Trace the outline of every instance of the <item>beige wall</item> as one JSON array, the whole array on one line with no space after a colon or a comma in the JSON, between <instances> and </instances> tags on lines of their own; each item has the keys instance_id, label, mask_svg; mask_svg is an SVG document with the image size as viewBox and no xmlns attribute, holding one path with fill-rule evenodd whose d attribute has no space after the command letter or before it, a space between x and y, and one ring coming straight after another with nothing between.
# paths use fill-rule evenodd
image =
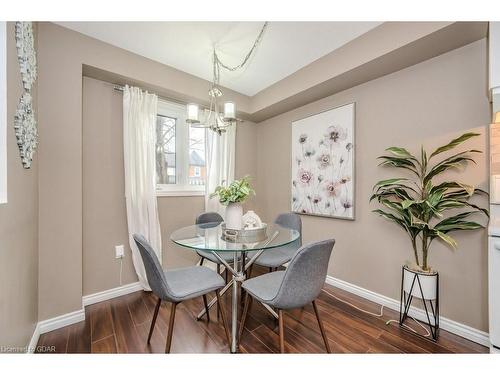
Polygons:
<instances>
[{"instance_id":1,"label":"beige wall","mask_svg":"<svg viewBox=\"0 0 500 375\"><path fill-rule=\"evenodd\" d=\"M202 101L206 99L209 82L129 52L50 23L38 24L39 34L39 129L41 146L39 154L39 293L39 321L81 309L83 290L82 267L83 224L82 113L82 69L105 75L109 71L113 77L119 77L119 83L133 83L176 99ZM249 107L248 97L225 89L225 96L235 101L242 111Z\"/></svg>"},{"instance_id":2,"label":"beige wall","mask_svg":"<svg viewBox=\"0 0 500 375\"><path fill-rule=\"evenodd\" d=\"M257 169L257 188L259 212L269 221L278 213L290 210L290 159L291 121L347 103L356 102L356 220L352 222L318 217L302 216L304 243L332 237L337 240L329 269L329 275L395 299L399 298L401 264L411 258L410 245L405 235L391 223L386 222L371 212L377 206L368 202L373 184L384 177L394 176L394 172L377 167L376 157L382 154L385 148L394 145L405 146L415 153L422 142L429 149L465 131L474 130L482 135L468 145L483 150L487 150L487 127L490 117L486 77L486 41L482 40L438 57L301 107L258 124ZM487 263L486 230L475 232L455 235L460 245L458 250L453 251L438 243L433 244L430 263L441 272L441 312L444 316L487 332ZM449 176L488 189L487 155L476 156L477 166Z\"/></svg>"},{"instance_id":3,"label":"beige wall","mask_svg":"<svg viewBox=\"0 0 500 375\"><path fill-rule=\"evenodd\" d=\"M7 116L8 200L8 204L0 204L0 346L23 347L28 344L33 333L37 320L37 299L38 251L37 247L38 227L37 215L38 203L38 172L37 153L35 157L31 169L27 170L23 168L19 154L14 130L13 121L18 102L23 92L16 51L14 33L14 23L9 21L7 31L8 35L7 48ZM35 94L36 99L36 83Z\"/></svg>"},{"instance_id":4,"label":"beige wall","mask_svg":"<svg viewBox=\"0 0 500 375\"><path fill-rule=\"evenodd\" d=\"M82 130L83 168L83 296L119 286L120 276L120 261L115 259L114 246L124 244L126 248L122 274L122 284L138 281L133 268L128 240L124 192L122 94L114 90L112 84L91 78L83 77L83 126ZM204 210L204 197L159 197L158 201L162 239L164 267L171 268L195 264L199 259L193 251L175 246L169 239L172 232L182 226L193 224L197 215ZM247 122L238 125L237 134L236 176L248 174L256 176L256 160L255 155L257 130L255 124Z\"/></svg>"},{"instance_id":5,"label":"beige wall","mask_svg":"<svg viewBox=\"0 0 500 375\"><path fill-rule=\"evenodd\" d=\"M370 212L374 207L367 204L372 184L387 173L377 168L375 158L390 144L406 145L413 150L421 143L432 146L465 130L477 128L484 134L483 126L490 121L486 89L486 53L484 40L417 65L342 92L273 118L257 125L257 130L242 125L237 141L237 174L257 175L257 199L250 203L269 220L279 212L289 210L289 195L290 121L352 101L357 102L357 201L355 222L309 217L304 217L304 242L332 236L338 240L330 269L331 275L394 298L398 298L400 265L409 257L408 244L403 234ZM112 215L119 218L110 227L116 237L104 244L101 250L93 249L97 268L101 254L108 259L107 275L87 284L84 245L98 243L85 238L82 229L91 218L84 208L89 198L84 190L92 191L82 177L105 172L85 168L97 168L86 157L84 139L92 134L92 129L82 129L82 64L120 75L130 82L170 93L180 90L180 97L191 91L201 97L209 83L117 48L48 23L40 23L39 28L39 125L41 146L39 156L39 207L39 320L81 309L81 295L117 285L118 265L113 258L114 241L124 242L123 205L116 196L100 196L88 207L95 209L99 202L109 202L114 207ZM487 329L486 241L485 232L479 232L457 235L461 247L454 253L437 243L431 256L431 263L442 272L442 312L445 316L483 330ZM164 246L168 245L168 233L178 226L191 223L203 206L202 198L159 198ZM487 188L486 164L481 156L478 168L468 171L462 178L469 182L478 182ZM182 250L166 250L166 265L191 263L193 255ZM131 266L126 260L124 266L124 283L132 279ZM112 162L118 163L115 149L104 168L110 168ZM486 135L475 142L477 147L486 148ZM248 105L248 98L241 97L243 107ZM114 134L111 128L107 140ZM108 125L116 125L114 118ZM105 109L104 116L111 116ZM464 295L468 302L464 307Z\"/></svg>"}]
</instances>

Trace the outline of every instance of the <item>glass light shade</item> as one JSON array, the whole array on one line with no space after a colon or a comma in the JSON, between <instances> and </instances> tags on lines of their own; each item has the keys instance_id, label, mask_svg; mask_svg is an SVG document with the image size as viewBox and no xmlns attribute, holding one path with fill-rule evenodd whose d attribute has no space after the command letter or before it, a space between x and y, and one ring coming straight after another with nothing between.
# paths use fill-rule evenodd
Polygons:
<instances>
[{"instance_id":1,"label":"glass light shade","mask_svg":"<svg viewBox=\"0 0 500 375\"><path fill-rule=\"evenodd\" d=\"M198 123L199 121L199 108L197 104L191 103L189 104L187 104L187 122L192 123Z\"/></svg>"},{"instance_id":2,"label":"glass light shade","mask_svg":"<svg viewBox=\"0 0 500 375\"><path fill-rule=\"evenodd\" d=\"M225 102L224 105L224 118L227 119L235 119L235 103L233 102Z\"/></svg>"}]
</instances>

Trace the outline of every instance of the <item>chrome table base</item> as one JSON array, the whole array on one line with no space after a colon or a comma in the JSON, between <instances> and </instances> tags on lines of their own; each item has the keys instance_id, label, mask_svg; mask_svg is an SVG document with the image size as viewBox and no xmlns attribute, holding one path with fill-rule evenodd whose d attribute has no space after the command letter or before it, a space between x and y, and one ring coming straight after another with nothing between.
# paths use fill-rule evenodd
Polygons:
<instances>
[{"instance_id":1,"label":"chrome table base","mask_svg":"<svg viewBox=\"0 0 500 375\"><path fill-rule=\"evenodd\" d=\"M241 283L245 280L245 275L247 271L264 250L249 249L248 251L256 251L256 253L248 262L244 262L247 251L234 251L233 266L232 268L216 251L212 251L212 254L224 265L226 269L230 271L232 275L232 279L220 292L221 297L224 294L232 287L232 305L231 328L231 353L237 353L239 348L238 337L238 320L239 292ZM265 246L269 245L274 240L278 234L276 231L266 242ZM208 303L208 310L218 301L215 297ZM198 321L206 314L206 309L203 309L197 316Z\"/></svg>"}]
</instances>

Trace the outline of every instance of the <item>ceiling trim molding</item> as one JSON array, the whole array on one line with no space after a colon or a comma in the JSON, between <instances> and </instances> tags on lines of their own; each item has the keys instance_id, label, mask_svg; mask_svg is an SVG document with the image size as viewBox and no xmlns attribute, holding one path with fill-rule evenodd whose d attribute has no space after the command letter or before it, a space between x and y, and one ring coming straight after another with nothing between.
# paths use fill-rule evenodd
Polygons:
<instances>
[{"instance_id":1,"label":"ceiling trim molding","mask_svg":"<svg viewBox=\"0 0 500 375\"><path fill-rule=\"evenodd\" d=\"M386 22L362 35L329 54L317 60L280 81L250 97L226 88L224 92L230 100L234 100L238 104L238 117L255 122L260 122L299 107L372 80L419 63L486 37L488 28L488 22ZM166 65L151 61L156 70L163 78L153 85L153 75L145 73L142 81L127 76L127 69L122 70L112 61L107 61L103 66L95 66L90 62L83 66L83 75L117 84L133 84L166 97L170 97L186 103L192 101L205 105L208 98L205 94L210 86L210 82ZM106 50L106 46L110 46L121 51L122 56L131 55L138 61L146 58L66 28L67 32L79 34L83 41L94 39L102 44L101 50ZM181 77L188 85L182 84L183 92L170 90L162 85L170 80L179 81Z\"/></svg>"},{"instance_id":2,"label":"ceiling trim molding","mask_svg":"<svg viewBox=\"0 0 500 375\"><path fill-rule=\"evenodd\" d=\"M461 47L486 37L488 28L488 22L429 23L425 22L411 23L396 22L398 23L385 23L351 42L342 48L325 57L314 62L303 69L250 98L252 111L250 118L255 122L260 122L280 114L323 98L408 67ZM368 43L373 44L368 56L359 54L347 63L347 56L354 56L356 52L364 49ZM390 35L405 35L404 40L395 41ZM341 65L338 69L327 67ZM411 34L408 29L408 23L411 28Z\"/></svg>"}]
</instances>

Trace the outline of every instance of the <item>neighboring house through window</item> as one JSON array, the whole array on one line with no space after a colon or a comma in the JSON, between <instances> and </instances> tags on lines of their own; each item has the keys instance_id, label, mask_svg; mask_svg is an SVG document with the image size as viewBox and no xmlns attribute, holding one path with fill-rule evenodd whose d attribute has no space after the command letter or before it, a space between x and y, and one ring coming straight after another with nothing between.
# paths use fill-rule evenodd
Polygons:
<instances>
[{"instance_id":1,"label":"neighboring house through window","mask_svg":"<svg viewBox=\"0 0 500 375\"><path fill-rule=\"evenodd\" d=\"M189 126L185 121L185 107L177 104L159 100L156 133L157 137L156 160L157 189L159 195L203 195L205 190L205 129Z\"/></svg>"}]
</instances>

